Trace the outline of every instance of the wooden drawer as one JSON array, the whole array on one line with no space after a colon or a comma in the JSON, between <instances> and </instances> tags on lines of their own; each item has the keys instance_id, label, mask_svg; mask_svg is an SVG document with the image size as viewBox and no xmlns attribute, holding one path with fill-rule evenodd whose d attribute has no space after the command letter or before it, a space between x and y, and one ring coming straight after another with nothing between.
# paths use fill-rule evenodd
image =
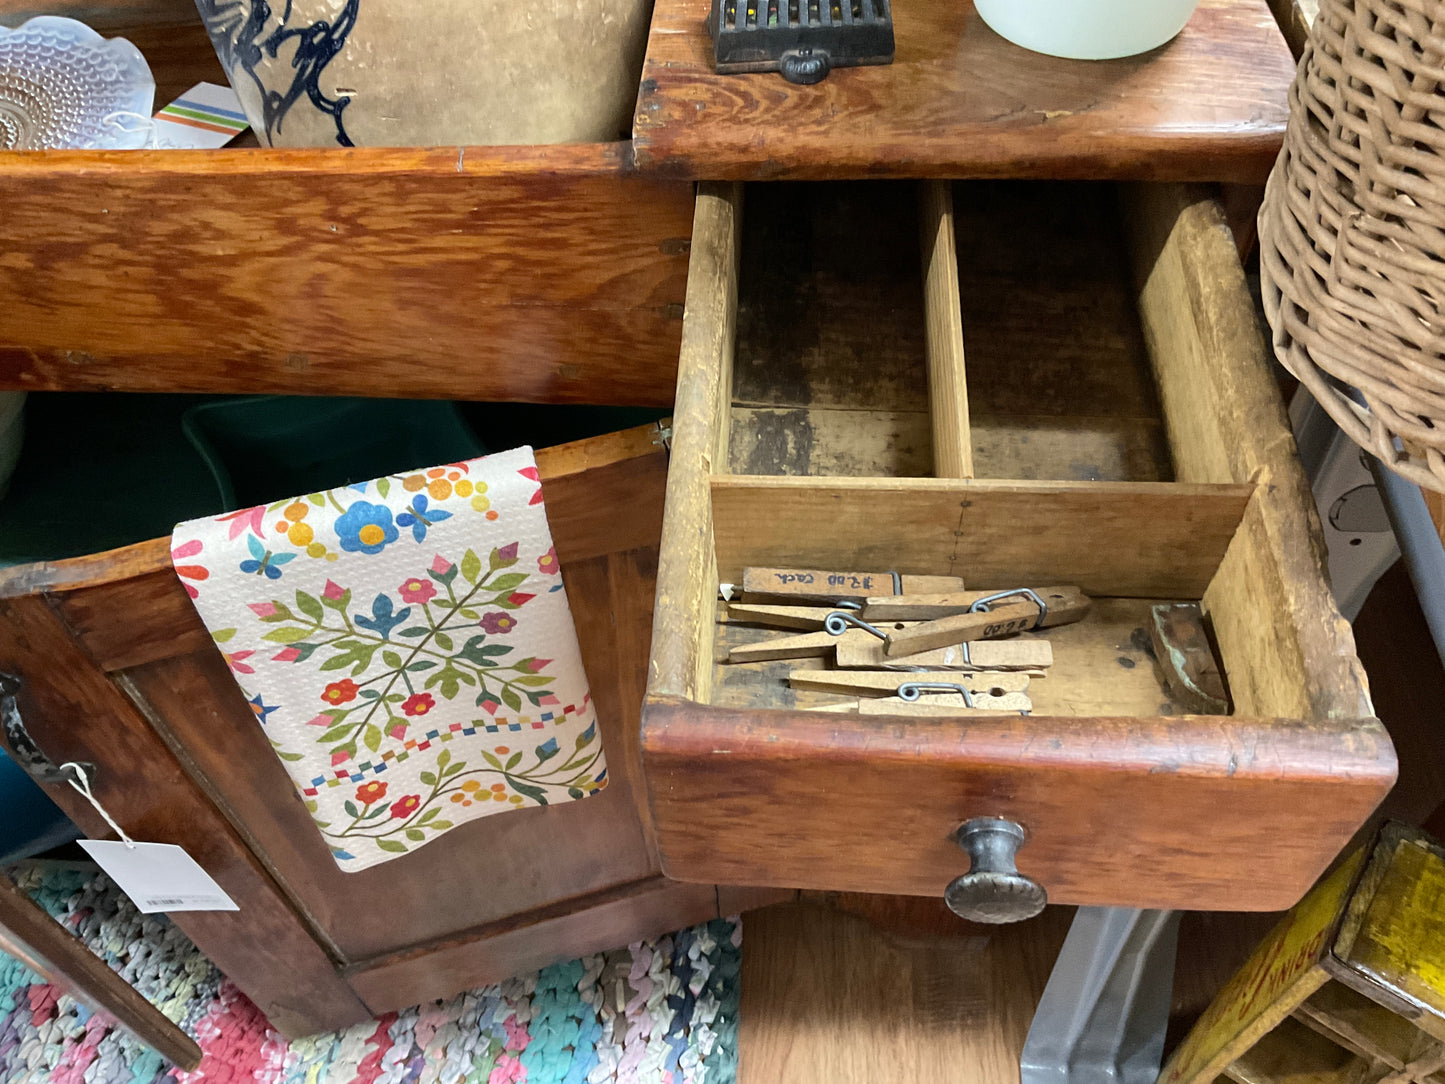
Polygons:
<instances>
[{"instance_id":1,"label":"wooden drawer","mask_svg":"<svg viewBox=\"0 0 1445 1084\"><path fill-rule=\"evenodd\" d=\"M1240 910L1281 908L1295 902L1393 784L1395 753L1370 704L1365 677L1323 577L1318 524L1270 373L1245 280L1219 209L1205 194L1175 186L956 186L930 182L850 188L703 186L697 208L643 736L644 766L665 872L679 879L937 896L968 864L951 833L971 816L1007 816L1028 831L1018 864L1059 903ZM782 676L793 663L722 665L716 660L747 631L718 624L717 588L753 564L961 575L976 588L1075 582L1097 599L1086 621L1052 632L1057 666L1034 686L1031 718L903 718L813 711L826 697L790 690ZM1231 717L1189 717L1171 704L1138 640L1151 599L1203 600L1233 698ZM921 221L921 269L910 240Z\"/></svg>"},{"instance_id":2,"label":"wooden drawer","mask_svg":"<svg viewBox=\"0 0 1445 1084\"><path fill-rule=\"evenodd\" d=\"M691 182L638 176L624 131L615 143L547 146L276 150L236 147L214 151L0 152L0 388L371 395L667 406L673 391L693 200ZM201 80L227 82L191 0L126 0L113 4L60 0L46 9L86 20L109 36L126 35L144 52L156 76L158 108ZM0 24L15 25L34 12L31 0L0 0Z\"/></svg>"}]
</instances>

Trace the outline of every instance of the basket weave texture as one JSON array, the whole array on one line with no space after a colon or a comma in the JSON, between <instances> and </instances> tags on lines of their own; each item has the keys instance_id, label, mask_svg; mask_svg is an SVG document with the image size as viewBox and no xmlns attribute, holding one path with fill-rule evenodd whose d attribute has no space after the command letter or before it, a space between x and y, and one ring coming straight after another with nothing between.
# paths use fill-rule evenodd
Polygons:
<instances>
[{"instance_id":1,"label":"basket weave texture","mask_svg":"<svg viewBox=\"0 0 1445 1084\"><path fill-rule=\"evenodd\" d=\"M1269 180L1259 219L1264 305L1277 355L1354 441L1421 486L1445 491L1445 0L1323 0L1291 89L1290 116L1284 146Z\"/></svg>"}]
</instances>

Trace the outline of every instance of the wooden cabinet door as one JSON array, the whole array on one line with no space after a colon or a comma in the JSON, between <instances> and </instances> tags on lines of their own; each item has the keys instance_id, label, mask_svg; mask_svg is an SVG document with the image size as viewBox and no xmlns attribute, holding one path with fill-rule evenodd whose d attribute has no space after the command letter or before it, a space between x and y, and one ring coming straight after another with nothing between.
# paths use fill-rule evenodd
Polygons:
<instances>
[{"instance_id":1,"label":"wooden cabinet door","mask_svg":"<svg viewBox=\"0 0 1445 1084\"><path fill-rule=\"evenodd\" d=\"M96 794L132 836L184 845L242 904L237 914L179 914L181 927L287 1031L316 1030L497 979L563 956L599 949L715 916L720 906L712 885L677 885L661 877L640 775L638 714L645 686L667 459L658 427L650 426L537 452L547 510L598 714L611 779L605 791L585 801L519 810L462 825L412 854L361 872L344 874L336 865L170 566L167 538L72 561L15 568L0 574L0 669L21 678L20 712L34 740L52 758L94 761ZM62 784L48 790L88 831L104 831L92 811Z\"/></svg>"}]
</instances>

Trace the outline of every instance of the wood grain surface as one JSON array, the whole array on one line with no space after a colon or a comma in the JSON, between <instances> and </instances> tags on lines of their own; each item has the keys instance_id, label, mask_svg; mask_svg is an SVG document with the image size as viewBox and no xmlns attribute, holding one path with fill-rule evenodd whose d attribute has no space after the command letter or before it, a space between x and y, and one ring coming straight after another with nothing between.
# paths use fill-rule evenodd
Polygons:
<instances>
[{"instance_id":1,"label":"wood grain surface","mask_svg":"<svg viewBox=\"0 0 1445 1084\"><path fill-rule=\"evenodd\" d=\"M939 899L805 892L797 902L758 911L746 916L739 1032L739 1084L980 1084L1019 1084L1019 1056L1034 1011L1073 914L1069 907L1051 907L1035 920L1008 926L984 926L959 920ZM1170 1015L1170 1034L1185 1030L1269 928L1270 916L1187 913L1182 919Z\"/></svg>"},{"instance_id":2,"label":"wood grain surface","mask_svg":"<svg viewBox=\"0 0 1445 1084\"><path fill-rule=\"evenodd\" d=\"M730 450L732 472L743 474L924 477L934 474L926 342L925 282L906 240L923 213L917 185L907 182L752 185L743 221ZM967 371L972 452L978 477L1168 481L1172 472L1114 191L1107 185L978 181L953 185L954 242Z\"/></svg>"},{"instance_id":3,"label":"wood grain surface","mask_svg":"<svg viewBox=\"0 0 1445 1084\"><path fill-rule=\"evenodd\" d=\"M1002 587L1036 583L1069 583L1093 594L1193 599L1201 596L1229 546L1253 492L1249 486L1201 486L1158 483L1005 482L990 480L918 479L817 479L726 476L712 479L714 534L719 574L724 582L736 582L744 566L892 568L904 573L961 575L969 583Z\"/></svg>"},{"instance_id":4,"label":"wood grain surface","mask_svg":"<svg viewBox=\"0 0 1445 1084\"><path fill-rule=\"evenodd\" d=\"M0 295L0 387L39 390L123 390L387 395L403 397L667 405L672 399L692 214L691 185L636 177L625 145L565 145L536 148L168 151L11 153L0 158Z\"/></svg>"},{"instance_id":5,"label":"wood grain surface","mask_svg":"<svg viewBox=\"0 0 1445 1084\"><path fill-rule=\"evenodd\" d=\"M197 832L216 831L220 838L193 852L229 891L238 881L211 868L215 849L265 882L234 889L247 923L213 915L181 920L200 946L238 979L257 1002L298 1033L339 1026L334 1007L308 983L334 983L352 1020L362 1009L335 969L362 976L368 1007L394 1007L445 994L563 955L588 952L697 921L697 899L717 913L712 885L663 892L640 774L638 715L645 681L668 458L655 424L536 452L552 529L609 760L609 788L585 802L520 811L467 824L404 860L350 875L337 869L170 566L167 539L77 560L8 570L0 592L17 611L0 611L0 668L62 674L105 700L107 714L83 707L44 713L43 743L67 754L79 747L125 795L115 815L138 836L149 825L126 805L162 797L172 819L145 836L193 847ZM24 626L8 613L42 615L70 654L31 652L13 661L4 653L11 637L24 644ZM267 942L295 959L295 968L251 951L258 921L278 923L277 912L290 922ZM659 890L628 905L621 887L654 882ZM387 900L386 907L356 909L357 898ZM71 811L79 801L63 787L56 798ZM107 744L121 739L130 744L119 760ZM587 915L594 905L608 909L594 920ZM113 714L136 732L118 731ZM320 978L304 972L315 961Z\"/></svg>"},{"instance_id":6,"label":"wood grain surface","mask_svg":"<svg viewBox=\"0 0 1445 1084\"><path fill-rule=\"evenodd\" d=\"M1275 909L1293 902L1366 818L1394 780L1395 754L1370 707L1326 589L1298 473L1233 243L1218 208L1181 186L1140 187L1123 206L1134 240L1096 245L1058 281L1056 320L1040 321L1039 337L1053 343L1100 324L1068 316L1090 308L1090 267L1108 284L1111 378L1096 382L1087 403L1129 402L1114 424L1162 407L1178 483L1016 483L868 477L819 478L725 475L703 453L673 461L664 538L684 552L660 579L658 619L671 633L652 675L643 726L644 759L665 871L677 877L849 890L936 893L962 868L948 834L969 815L1007 815L1026 825L1037 850L1020 858L1058 899L1131 906ZM1027 719L863 718L823 711L779 710L775 667L822 665L822 660L718 666L709 674L695 664L764 631L714 626L713 570L731 583L745 565L894 567L903 572L947 573L957 556L972 584L993 578L1075 583L1102 594L1144 594L1148 579L1167 598L1210 597L1230 681L1240 672L1236 718L1178 716L1147 658L1147 600L1092 627L1052 668L1079 697ZM696 349L681 367L678 396L695 407L676 437L710 449L720 429L778 409L898 409L899 396L869 399L866 388L888 385L913 396L909 411L924 411L922 341L877 355L847 338L831 360L824 322L789 341L788 308L807 313L808 291L787 293L788 246L749 253L745 223L736 366L714 309L697 314ZM971 391L972 416L990 395L1016 412L1018 439L1031 436L1025 410L1070 421L1090 408L1035 373L996 365ZM821 232L807 185L763 205L804 257L805 273L819 268L819 235L848 250L845 232ZM852 257L832 263L839 293L816 288L816 309L832 308L871 273L873 248L860 240ZM881 295L867 314L875 327L906 327L907 296ZM992 244L976 246L971 273L985 283L990 259L1026 271ZM890 204L859 185L829 209ZM1028 306L1015 303L1009 335L1028 342ZM737 223L719 220L713 250L727 252ZM732 409L718 388L719 374L734 368ZM1120 695L1114 670L1140 676ZM1080 189L1079 205L1096 210L1098 193ZM1151 545L1154 532L1179 530L1167 544ZM787 379L764 379L769 356ZM773 278L749 284L754 263ZM760 313L780 335L758 334ZM958 227L962 283L966 234ZM1110 831L1106 857L1095 845Z\"/></svg>"},{"instance_id":7,"label":"wood grain surface","mask_svg":"<svg viewBox=\"0 0 1445 1084\"><path fill-rule=\"evenodd\" d=\"M982 22L971 3L898 0L892 5L897 49L891 66L839 69L817 86L793 87L775 73L716 76L705 21L709 0L659 0L654 13L633 131L639 166L671 175L745 179L875 177L1067 177L1263 181L1282 141L1293 61L1265 0L1206 0L1176 40L1140 57L1103 62L1067 61L1028 52L1003 40Z\"/></svg>"},{"instance_id":8,"label":"wood grain surface","mask_svg":"<svg viewBox=\"0 0 1445 1084\"><path fill-rule=\"evenodd\" d=\"M1001 816L1026 825L1030 838L1017 859L1022 872L1041 882L1054 902L1151 908L1275 910L1297 901L1388 790L1396 771L1393 751L1379 722L1365 719L1353 726L1228 718L1046 717L970 719L866 718L817 712L722 708L654 697L643 712L645 761L665 873L678 879L937 896L968 864L950 833L971 816Z\"/></svg>"},{"instance_id":9,"label":"wood grain surface","mask_svg":"<svg viewBox=\"0 0 1445 1084\"><path fill-rule=\"evenodd\" d=\"M134 706L98 669L41 598L0 600L0 669L22 677L25 687L19 703L28 730L53 761L88 760L98 765L92 785L98 799L134 839L181 845L240 906L237 912L181 912L171 919L248 995L279 1030L294 1037L347 1026L367 1017L365 1008L335 972L334 964L281 893L265 868ZM48 785L45 792L92 838L106 838L110 832L95 810L67 785Z\"/></svg>"},{"instance_id":10,"label":"wood grain surface","mask_svg":"<svg viewBox=\"0 0 1445 1084\"><path fill-rule=\"evenodd\" d=\"M679 367L692 378L679 381L675 405L653 625L654 653L650 662L648 690L664 689L705 699L712 663L710 651L717 584L716 563L710 542L712 529L709 477L726 470L727 412L735 341L742 190L740 185L706 184L699 186L689 274L688 312Z\"/></svg>"},{"instance_id":11,"label":"wood grain surface","mask_svg":"<svg viewBox=\"0 0 1445 1084\"><path fill-rule=\"evenodd\" d=\"M958 262L955 244L952 187L947 181L925 181L919 186L918 209L924 292L927 366L935 477L970 477L974 476L965 357L964 334L959 297Z\"/></svg>"},{"instance_id":12,"label":"wood grain surface","mask_svg":"<svg viewBox=\"0 0 1445 1084\"><path fill-rule=\"evenodd\" d=\"M109 1014L142 1043L156 1050L168 1061L184 1070L196 1070L203 1054L197 1043L149 1002L85 944L12 883L7 876L0 876L0 949L27 964L52 985L99 1012Z\"/></svg>"},{"instance_id":13,"label":"wood grain surface","mask_svg":"<svg viewBox=\"0 0 1445 1084\"><path fill-rule=\"evenodd\" d=\"M1178 479L1193 482L1254 482L1259 492L1204 599L1237 713L1346 720L1372 715L1367 679L1357 656L1351 627L1340 614L1324 574L1324 542L1311 490L1299 461L1267 354L1265 340L1223 214L1207 193L1182 186L1135 186L1124 192L1124 207L1142 324L1149 347Z\"/></svg>"},{"instance_id":14,"label":"wood grain surface","mask_svg":"<svg viewBox=\"0 0 1445 1084\"><path fill-rule=\"evenodd\" d=\"M657 873L645 828L636 723L645 675L667 459L652 427L641 428L537 453L548 513L609 760L609 788L584 802L528 809L468 823L402 861L347 874L336 866L175 575L168 567L141 577L56 595L51 602L135 704L264 863L334 956L353 964ZM355 909L356 894L389 900L388 908ZM517 855L547 855L541 864L504 860Z\"/></svg>"}]
</instances>

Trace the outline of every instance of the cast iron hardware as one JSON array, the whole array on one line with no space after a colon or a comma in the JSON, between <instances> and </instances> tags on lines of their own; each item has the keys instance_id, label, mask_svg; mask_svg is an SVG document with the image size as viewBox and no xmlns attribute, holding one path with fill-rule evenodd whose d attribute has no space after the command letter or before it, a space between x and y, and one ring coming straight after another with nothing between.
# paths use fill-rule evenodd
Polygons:
<instances>
[{"instance_id":1,"label":"cast iron hardware","mask_svg":"<svg viewBox=\"0 0 1445 1084\"><path fill-rule=\"evenodd\" d=\"M969 854L971 861L970 871L952 882L945 891L945 903L956 915L973 921L996 924L1009 923L1032 918L1042 911L1047 901L1046 892L1041 885L1018 872L1014 858L1027 837L1022 826L1006 819L986 817L969 820L958 829L955 840Z\"/></svg>"},{"instance_id":2,"label":"cast iron hardware","mask_svg":"<svg viewBox=\"0 0 1445 1084\"><path fill-rule=\"evenodd\" d=\"M33 778L42 783L55 784L70 782L77 778L74 768L58 766L42 752L24 726L17 698L23 684L20 678L0 671L0 727L15 761ZM96 771L95 764L88 762L76 762L88 777L93 779Z\"/></svg>"},{"instance_id":3,"label":"cast iron hardware","mask_svg":"<svg viewBox=\"0 0 1445 1084\"><path fill-rule=\"evenodd\" d=\"M814 85L827 77L832 68L892 63L895 47L889 0L714 0L708 26L714 42L715 66L719 74L777 71L789 82L799 85Z\"/></svg>"}]
</instances>

